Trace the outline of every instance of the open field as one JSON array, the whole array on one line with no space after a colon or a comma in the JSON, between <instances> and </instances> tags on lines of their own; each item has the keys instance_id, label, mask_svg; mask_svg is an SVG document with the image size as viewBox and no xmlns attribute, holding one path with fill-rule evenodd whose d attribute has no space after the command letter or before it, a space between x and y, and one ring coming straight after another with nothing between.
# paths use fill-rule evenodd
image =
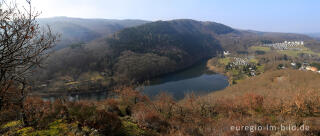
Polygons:
<instances>
[{"instance_id":1,"label":"open field","mask_svg":"<svg viewBox=\"0 0 320 136\"><path fill-rule=\"evenodd\" d=\"M252 46L251 45L250 50L255 51L265 51L266 52L271 51L270 47L256 46Z\"/></svg>"},{"instance_id":2,"label":"open field","mask_svg":"<svg viewBox=\"0 0 320 136\"><path fill-rule=\"evenodd\" d=\"M230 58L228 57L224 58L221 58L218 60L220 64L226 65L231 62Z\"/></svg>"},{"instance_id":3,"label":"open field","mask_svg":"<svg viewBox=\"0 0 320 136\"><path fill-rule=\"evenodd\" d=\"M313 55L320 56L320 53L315 52L309 49L310 48L303 47L302 50L290 50L276 51L281 54L285 54L292 57L297 57L301 54L309 54Z\"/></svg>"}]
</instances>

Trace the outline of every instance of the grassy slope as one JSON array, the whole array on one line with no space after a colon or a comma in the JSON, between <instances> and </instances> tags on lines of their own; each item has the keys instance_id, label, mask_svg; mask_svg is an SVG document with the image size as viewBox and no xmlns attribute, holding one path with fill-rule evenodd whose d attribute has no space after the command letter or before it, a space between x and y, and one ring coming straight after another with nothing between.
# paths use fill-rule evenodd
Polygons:
<instances>
[{"instance_id":1,"label":"grassy slope","mask_svg":"<svg viewBox=\"0 0 320 136\"><path fill-rule=\"evenodd\" d=\"M219 98L223 97L228 98L233 98L237 97L246 93L255 93L259 95L275 98L286 99L290 100L294 96L299 93L304 92L311 90L318 90L320 87L320 74L312 72L303 71L286 69L284 70L270 71L263 74L259 76L248 78L235 85L231 86L227 88L222 91L214 92L208 96L214 98Z\"/></svg>"},{"instance_id":2,"label":"grassy slope","mask_svg":"<svg viewBox=\"0 0 320 136\"><path fill-rule=\"evenodd\" d=\"M252 46L251 45L250 50L257 51L263 51L267 52L271 50L270 47L256 46Z\"/></svg>"}]
</instances>

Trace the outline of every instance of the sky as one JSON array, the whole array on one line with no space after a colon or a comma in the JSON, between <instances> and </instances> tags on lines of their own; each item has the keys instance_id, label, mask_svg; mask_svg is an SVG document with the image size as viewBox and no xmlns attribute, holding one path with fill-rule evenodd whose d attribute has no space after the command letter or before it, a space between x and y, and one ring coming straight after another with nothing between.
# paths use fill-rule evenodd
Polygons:
<instances>
[{"instance_id":1,"label":"sky","mask_svg":"<svg viewBox=\"0 0 320 136\"><path fill-rule=\"evenodd\" d=\"M50 17L61 16L85 18L123 19L140 19L152 21L161 20L184 19L193 19L203 21L211 21L225 24L234 28L273 32L313 33L320 32L320 0L32 0L34 7L42 13L41 17Z\"/></svg>"}]
</instances>

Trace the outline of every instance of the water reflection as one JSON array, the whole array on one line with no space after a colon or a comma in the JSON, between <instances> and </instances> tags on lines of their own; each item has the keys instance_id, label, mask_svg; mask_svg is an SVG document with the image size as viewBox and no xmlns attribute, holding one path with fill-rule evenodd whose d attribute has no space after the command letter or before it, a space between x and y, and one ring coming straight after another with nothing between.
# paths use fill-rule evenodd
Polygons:
<instances>
[{"instance_id":1,"label":"water reflection","mask_svg":"<svg viewBox=\"0 0 320 136\"><path fill-rule=\"evenodd\" d=\"M197 65L195 66L177 73L172 74L161 77L150 81L150 85L146 86L142 89L145 94L151 97L153 97L162 92L165 92L172 95L175 99L179 100L183 98L187 94L192 92L198 95L208 94L210 92L219 90L223 89L228 86L228 80L226 76L208 71L206 67L206 62L204 62Z\"/></svg>"},{"instance_id":2,"label":"water reflection","mask_svg":"<svg viewBox=\"0 0 320 136\"><path fill-rule=\"evenodd\" d=\"M88 100L94 100L98 101L103 100L106 98L107 98L107 91L101 91L101 92L85 93L78 93L70 94L60 95L56 95L46 96L42 98L47 101L52 101L52 102L57 99L60 98L61 98L71 101Z\"/></svg>"}]
</instances>

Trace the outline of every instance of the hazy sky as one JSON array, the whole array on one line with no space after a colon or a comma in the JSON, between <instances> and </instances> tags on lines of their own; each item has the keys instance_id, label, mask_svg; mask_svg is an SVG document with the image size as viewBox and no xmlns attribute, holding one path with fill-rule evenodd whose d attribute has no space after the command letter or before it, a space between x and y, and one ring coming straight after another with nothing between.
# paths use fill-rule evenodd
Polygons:
<instances>
[{"instance_id":1,"label":"hazy sky","mask_svg":"<svg viewBox=\"0 0 320 136\"><path fill-rule=\"evenodd\" d=\"M121 19L133 19L156 20L166 20L186 18L205 21L213 21L225 24L235 28L244 29L248 29L264 31L287 32L296 32L303 33L320 32L320 0L33 0L34 5L38 10L42 11L42 17L65 16L71 17L92 18Z\"/></svg>"}]
</instances>

